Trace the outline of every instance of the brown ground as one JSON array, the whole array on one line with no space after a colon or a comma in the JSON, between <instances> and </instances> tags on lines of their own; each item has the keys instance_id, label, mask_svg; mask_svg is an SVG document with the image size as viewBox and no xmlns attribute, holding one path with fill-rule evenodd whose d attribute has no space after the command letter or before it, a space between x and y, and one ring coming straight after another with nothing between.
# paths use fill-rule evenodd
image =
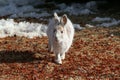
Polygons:
<instances>
[{"instance_id":1,"label":"brown ground","mask_svg":"<svg viewBox=\"0 0 120 80\"><path fill-rule=\"evenodd\" d=\"M30 39L23 37L13 37L1 38L0 41L0 80L97 80L120 80L120 29L119 27L116 27L112 28L90 28L80 31L76 32L75 35L72 47L71 47L66 56L66 59L64 60L62 65L57 65L59 64L54 63L54 54L48 52L47 49L48 40L47 37L38 38Z\"/></svg>"}]
</instances>

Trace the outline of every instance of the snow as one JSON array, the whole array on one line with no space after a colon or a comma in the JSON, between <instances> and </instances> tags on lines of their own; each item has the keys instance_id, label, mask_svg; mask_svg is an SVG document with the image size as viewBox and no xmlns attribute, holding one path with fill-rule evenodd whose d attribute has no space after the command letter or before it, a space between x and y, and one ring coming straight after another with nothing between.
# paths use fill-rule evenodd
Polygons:
<instances>
[{"instance_id":1,"label":"snow","mask_svg":"<svg viewBox=\"0 0 120 80\"><path fill-rule=\"evenodd\" d=\"M17 6L13 4L10 4L4 7L1 7L0 10L0 16L4 16L12 14L18 14L27 12L36 11L38 10L36 9L34 9L33 6L29 6L28 4L28 6L18 7Z\"/></svg>"},{"instance_id":2,"label":"snow","mask_svg":"<svg viewBox=\"0 0 120 80\"><path fill-rule=\"evenodd\" d=\"M3 38L9 36L14 36L14 35L18 36L22 36L30 38L37 37L47 36L46 35L47 26L42 24L36 23L32 23L26 22L25 21L23 22L18 23L13 21L15 20L11 19L7 19L7 20L2 19L1 21L0 19L0 38Z\"/></svg>"},{"instance_id":3,"label":"snow","mask_svg":"<svg viewBox=\"0 0 120 80\"><path fill-rule=\"evenodd\" d=\"M10 18L25 17L27 17L38 18L38 19L42 17L46 17L51 16L51 14L55 13L53 12L61 13L66 12L70 15L85 15L94 14L97 9L97 3L95 1L91 1L85 4L81 3L83 4L77 3L73 3L70 5L66 5L65 3L57 4L59 3L54 3L56 7L58 7L57 9L51 10L47 10L46 7L42 8L35 8L34 6L38 5L42 5L45 4L45 0L24 0L26 1L22 0L0 0L0 16L5 16L10 15Z\"/></svg>"},{"instance_id":4,"label":"snow","mask_svg":"<svg viewBox=\"0 0 120 80\"><path fill-rule=\"evenodd\" d=\"M58 10L54 10L54 12L66 12L70 14L68 15L77 15L75 16L80 15L85 15L94 14L97 9L97 3L95 1L91 1L85 4L75 3L74 3L70 5L67 5L63 3L61 4L56 5L60 8L60 10L56 9Z\"/></svg>"},{"instance_id":5,"label":"snow","mask_svg":"<svg viewBox=\"0 0 120 80\"><path fill-rule=\"evenodd\" d=\"M90 24L86 24L85 27L87 27L91 28L96 27Z\"/></svg>"},{"instance_id":6,"label":"snow","mask_svg":"<svg viewBox=\"0 0 120 80\"><path fill-rule=\"evenodd\" d=\"M3 5L1 6L6 5L13 3L12 4L23 6L21 5L30 5L30 4L34 5L39 4L44 4L45 2L45 0L0 0L0 5Z\"/></svg>"},{"instance_id":7,"label":"snow","mask_svg":"<svg viewBox=\"0 0 120 80\"><path fill-rule=\"evenodd\" d=\"M115 26L120 24L120 20L112 20L112 22L105 23L99 24L101 25L98 24L97 26L101 26L108 27Z\"/></svg>"},{"instance_id":8,"label":"snow","mask_svg":"<svg viewBox=\"0 0 120 80\"><path fill-rule=\"evenodd\" d=\"M50 14L46 12L40 13L31 12L29 13L24 13L14 14L9 17L11 18L15 18L22 17L26 18L30 17L40 19L42 17L46 17L50 16Z\"/></svg>"},{"instance_id":9,"label":"snow","mask_svg":"<svg viewBox=\"0 0 120 80\"><path fill-rule=\"evenodd\" d=\"M93 19L92 22L99 22L110 21L112 19L108 17L100 18L102 17L97 17Z\"/></svg>"},{"instance_id":10,"label":"snow","mask_svg":"<svg viewBox=\"0 0 120 80\"><path fill-rule=\"evenodd\" d=\"M73 25L76 30L81 30L86 28L82 27L78 24L73 24Z\"/></svg>"},{"instance_id":11,"label":"snow","mask_svg":"<svg viewBox=\"0 0 120 80\"><path fill-rule=\"evenodd\" d=\"M120 24L120 20L116 20L115 18L106 17L100 18L102 17L97 17L93 19L92 22L100 22L95 26L101 26L108 27L115 26Z\"/></svg>"},{"instance_id":12,"label":"snow","mask_svg":"<svg viewBox=\"0 0 120 80\"><path fill-rule=\"evenodd\" d=\"M38 1L40 0L24 0L26 1L22 0L8 0L4 1L6 0L2 1L0 0L1 4L0 5L0 16L5 16L10 15L10 18L27 17L38 18L38 19L42 17L50 16L50 14L40 9L34 8L34 5L39 5L37 4L41 5L39 4L44 4L44 0L42 1L43 0Z\"/></svg>"},{"instance_id":13,"label":"snow","mask_svg":"<svg viewBox=\"0 0 120 80\"><path fill-rule=\"evenodd\" d=\"M89 9L97 9L97 5L95 1L91 1L87 3L86 3L85 7Z\"/></svg>"}]
</instances>

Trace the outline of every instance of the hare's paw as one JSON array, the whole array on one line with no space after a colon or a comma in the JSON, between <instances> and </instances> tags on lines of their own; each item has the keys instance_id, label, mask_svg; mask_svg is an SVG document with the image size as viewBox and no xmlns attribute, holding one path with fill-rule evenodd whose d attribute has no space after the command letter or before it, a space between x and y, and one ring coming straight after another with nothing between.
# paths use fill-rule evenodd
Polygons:
<instances>
[{"instance_id":1,"label":"hare's paw","mask_svg":"<svg viewBox=\"0 0 120 80\"><path fill-rule=\"evenodd\" d=\"M62 64L62 61L60 60L55 59L55 63L60 64Z\"/></svg>"}]
</instances>

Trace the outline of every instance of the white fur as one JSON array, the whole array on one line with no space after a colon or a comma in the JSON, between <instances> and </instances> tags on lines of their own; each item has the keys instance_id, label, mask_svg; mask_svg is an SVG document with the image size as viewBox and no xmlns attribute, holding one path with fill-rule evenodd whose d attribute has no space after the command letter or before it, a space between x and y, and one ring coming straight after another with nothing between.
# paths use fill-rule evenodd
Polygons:
<instances>
[{"instance_id":1,"label":"white fur","mask_svg":"<svg viewBox=\"0 0 120 80\"><path fill-rule=\"evenodd\" d=\"M58 16L55 12L54 14L54 18L51 20L50 21L48 26L47 33L49 41L48 44L48 48L50 52L54 52L56 56L55 62L59 64L62 64L62 58L63 60L65 58L65 54L69 49L72 43L74 35L74 28L72 23L67 17L67 21L65 25L60 24L63 26L64 31L62 34L58 28L55 33L54 30L55 29L59 27L59 23L57 22L61 22L59 21L64 22L60 20L62 20L62 17L58 17ZM55 37L56 37L58 41L56 41Z\"/></svg>"}]
</instances>

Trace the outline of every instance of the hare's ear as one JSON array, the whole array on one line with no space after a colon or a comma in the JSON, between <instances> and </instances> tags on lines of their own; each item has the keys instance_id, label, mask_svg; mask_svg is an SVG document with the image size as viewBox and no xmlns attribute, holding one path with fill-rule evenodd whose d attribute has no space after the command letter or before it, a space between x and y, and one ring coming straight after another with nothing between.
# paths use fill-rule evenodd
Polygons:
<instances>
[{"instance_id":1,"label":"hare's ear","mask_svg":"<svg viewBox=\"0 0 120 80\"><path fill-rule=\"evenodd\" d=\"M56 23L59 22L59 18L56 12L54 14L54 19Z\"/></svg>"},{"instance_id":2,"label":"hare's ear","mask_svg":"<svg viewBox=\"0 0 120 80\"><path fill-rule=\"evenodd\" d=\"M60 19L59 18L56 12L54 14L54 18L56 19Z\"/></svg>"},{"instance_id":3,"label":"hare's ear","mask_svg":"<svg viewBox=\"0 0 120 80\"><path fill-rule=\"evenodd\" d=\"M60 23L61 21L61 24L65 25L67 22L67 15L65 13L61 18Z\"/></svg>"}]
</instances>

